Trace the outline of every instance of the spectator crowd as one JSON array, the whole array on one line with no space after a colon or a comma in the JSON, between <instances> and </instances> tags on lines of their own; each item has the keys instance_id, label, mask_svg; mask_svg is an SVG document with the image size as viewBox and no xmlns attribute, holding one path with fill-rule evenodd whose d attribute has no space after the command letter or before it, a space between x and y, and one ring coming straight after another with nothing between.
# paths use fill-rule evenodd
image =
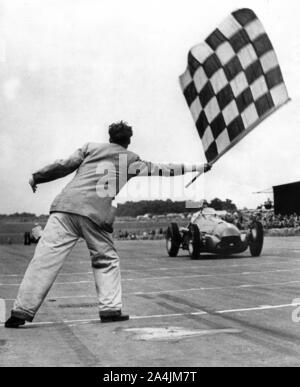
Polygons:
<instances>
[{"instance_id":1,"label":"spectator crowd","mask_svg":"<svg viewBox=\"0 0 300 387\"><path fill-rule=\"evenodd\" d=\"M114 238L118 240L155 240L164 239L165 235L165 230L162 228L158 229L148 230L140 230L136 232L130 232L126 230L120 230L114 233Z\"/></svg>"},{"instance_id":2,"label":"spectator crowd","mask_svg":"<svg viewBox=\"0 0 300 387\"><path fill-rule=\"evenodd\" d=\"M300 228L300 218L297 214L282 216L284 215L275 215L273 211L268 213L261 213L257 215L258 221L259 219L262 223L265 229L274 229L293 228Z\"/></svg>"}]
</instances>

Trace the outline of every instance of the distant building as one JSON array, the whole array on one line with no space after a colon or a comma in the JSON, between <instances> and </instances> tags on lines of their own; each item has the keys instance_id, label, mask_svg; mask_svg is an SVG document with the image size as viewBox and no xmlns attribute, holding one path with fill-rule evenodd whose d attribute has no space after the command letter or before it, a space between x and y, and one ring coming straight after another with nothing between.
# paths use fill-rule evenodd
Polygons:
<instances>
[{"instance_id":1,"label":"distant building","mask_svg":"<svg viewBox=\"0 0 300 387\"><path fill-rule=\"evenodd\" d=\"M274 200L275 214L287 215L291 215L295 214L300 215L300 182L294 182L296 183L287 184L273 187L274 193Z\"/></svg>"}]
</instances>

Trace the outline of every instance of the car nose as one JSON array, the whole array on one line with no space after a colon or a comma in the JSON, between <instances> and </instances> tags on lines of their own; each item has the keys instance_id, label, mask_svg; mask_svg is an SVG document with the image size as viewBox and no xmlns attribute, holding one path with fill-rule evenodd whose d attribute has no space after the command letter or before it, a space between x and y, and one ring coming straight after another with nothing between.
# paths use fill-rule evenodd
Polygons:
<instances>
[{"instance_id":1,"label":"car nose","mask_svg":"<svg viewBox=\"0 0 300 387\"><path fill-rule=\"evenodd\" d=\"M234 225L226 224L219 224L216 231L216 235L218 235L220 239L227 237L238 236L240 236L240 232L239 231Z\"/></svg>"}]
</instances>

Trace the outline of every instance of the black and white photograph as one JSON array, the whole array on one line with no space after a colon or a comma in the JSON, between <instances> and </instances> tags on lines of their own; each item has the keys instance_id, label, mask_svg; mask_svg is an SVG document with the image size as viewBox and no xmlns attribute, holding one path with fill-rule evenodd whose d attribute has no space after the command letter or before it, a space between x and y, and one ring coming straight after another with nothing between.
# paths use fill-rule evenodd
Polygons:
<instances>
[{"instance_id":1,"label":"black and white photograph","mask_svg":"<svg viewBox=\"0 0 300 387\"><path fill-rule=\"evenodd\" d=\"M300 367L300 2L293 0L0 0L0 345L0 367L99 368L96 383L147 384L199 384L203 378L200 369L214 367L282 367Z\"/></svg>"}]
</instances>

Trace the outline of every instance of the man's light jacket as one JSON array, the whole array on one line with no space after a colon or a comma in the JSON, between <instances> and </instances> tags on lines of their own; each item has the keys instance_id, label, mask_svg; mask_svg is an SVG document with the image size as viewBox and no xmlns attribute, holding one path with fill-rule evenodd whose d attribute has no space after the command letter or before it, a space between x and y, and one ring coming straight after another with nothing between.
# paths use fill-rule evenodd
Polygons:
<instances>
[{"instance_id":1,"label":"man's light jacket","mask_svg":"<svg viewBox=\"0 0 300 387\"><path fill-rule=\"evenodd\" d=\"M88 143L79 149L66 160L59 160L33 174L34 180L36 184L46 183L66 176L77 170L76 174L72 180L55 199L51 206L50 213L57 212L61 212L77 214L88 218L99 226L111 232L114 219L115 209L112 205L112 201L126 183L132 178L138 176L163 176L170 177L184 174L184 164L155 164L150 162L142 161L138 155L116 144L108 144Z\"/></svg>"}]
</instances>

